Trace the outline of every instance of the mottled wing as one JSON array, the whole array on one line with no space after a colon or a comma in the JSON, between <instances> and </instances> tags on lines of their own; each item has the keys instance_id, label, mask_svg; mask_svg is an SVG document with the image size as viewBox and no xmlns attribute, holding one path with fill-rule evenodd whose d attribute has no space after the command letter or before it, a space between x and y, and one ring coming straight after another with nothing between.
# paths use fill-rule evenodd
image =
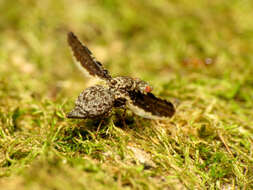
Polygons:
<instances>
[{"instance_id":1,"label":"mottled wing","mask_svg":"<svg viewBox=\"0 0 253 190\"><path fill-rule=\"evenodd\" d=\"M106 69L104 69L101 63L95 59L90 50L80 42L78 38L71 32L69 32L68 35L68 43L72 49L73 51L73 53L77 61L80 62L81 66L92 76L96 76L102 79L106 80L111 79L111 77Z\"/></svg>"},{"instance_id":2,"label":"mottled wing","mask_svg":"<svg viewBox=\"0 0 253 190\"><path fill-rule=\"evenodd\" d=\"M75 103L75 108L66 116L69 118L77 118L81 119L92 118L101 117L105 116L111 112L113 105L114 107L115 97L113 93L109 90L103 86L99 85L98 85L87 88L83 91L78 97Z\"/></svg>"},{"instance_id":3,"label":"mottled wing","mask_svg":"<svg viewBox=\"0 0 253 190\"><path fill-rule=\"evenodd\" d=\"M151 119L166 119L173 116L175 112L175 109L172 103L170 102L156 97L151 93L144 94L140 92L131 92L130 95L131 100L128 106L134 113L143 117Z\"/></svg>"}]
</instances>

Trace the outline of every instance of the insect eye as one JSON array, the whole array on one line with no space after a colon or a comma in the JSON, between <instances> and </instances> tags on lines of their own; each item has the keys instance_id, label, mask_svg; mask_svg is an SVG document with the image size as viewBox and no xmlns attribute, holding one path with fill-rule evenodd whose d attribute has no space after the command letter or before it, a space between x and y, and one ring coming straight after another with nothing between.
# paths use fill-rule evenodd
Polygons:
<instances>
[{"instance_id":1,"label":"insect eye","mask_svg":"<svg viewBox=\"0 0 253 190\"><path fill-rule=\"evenodd\" d=\"M152 89L150 86L146 86L145 88L145 92L149 93L150 91L151 93Z\"/></svg>"}]
</instances>

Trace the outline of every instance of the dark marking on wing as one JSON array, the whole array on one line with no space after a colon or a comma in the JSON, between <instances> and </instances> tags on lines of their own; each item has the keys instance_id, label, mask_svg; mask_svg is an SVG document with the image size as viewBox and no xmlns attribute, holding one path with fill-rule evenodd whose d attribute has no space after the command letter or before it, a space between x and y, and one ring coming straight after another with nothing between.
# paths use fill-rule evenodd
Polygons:
<instances>
[{"instance_id":1,"label":"dark marking on wing","mask_svg":"<svg viewBox=\"0 0 253 190\"><path fill-rule=\"evenodd\" d=\"M147 112L151 113L153 115L163 117L171 117L174 115L175 111L175 109L172 103L168 101L155 97L154 94L150 93L144 94L140 92L131 92L130 95L130 97L134 105L142 109Z\"/></svg>"},{"instance_id":2,"label":"dark marking on wing","mask_svg":"<svg viewBox=\"0 0 253 190\"><path fill-rule=\"evenodd\" d=\"M75 57L77 61L79 61L82 66L90 75L99 77L99 78L103 79L108 80L112 78L109 74L107 70L103 68L102 64L94 58L94 57L89 49L81 43L74 33L70 32L68 34L68 43L71 47L73 51Z\"/></svg>"}]
</instances>

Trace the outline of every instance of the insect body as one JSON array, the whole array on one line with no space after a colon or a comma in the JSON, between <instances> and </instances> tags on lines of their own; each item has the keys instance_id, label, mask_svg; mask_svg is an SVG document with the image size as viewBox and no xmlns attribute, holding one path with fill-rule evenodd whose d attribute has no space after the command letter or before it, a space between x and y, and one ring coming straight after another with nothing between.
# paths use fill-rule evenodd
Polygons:
<instances>
[{"instance_id":1,"label":"insect body","mask_svg":"<svg viewBox=\"0 0 253 190\"><path fill-rule=\"evenodd\" d=\"M103 116L107 113L108 114L110 113L111 109L114 105L115 100L115 96L112 91L111 91L103 86L99 85L95 85L95 86L90 87L83 91L76 100L75 107L68 115L69 118L83 118L81 119L90 118L94 118L98 117Z\"/></svg>"},{"instance_id":2,"label":"insect body","mask_svg":"<svg viewBox=\"0 0 253 190\"><path fill-rule=\"evenodd\" d=\"M68 42L73 52L75 58L81 64L82 68L86 70L90 75L94 77L98 77L106 82L107 86L96 85L86 89L80 94L75 103L75 108L66 116L69 118L75 118L84 119L89 118L104 117L110 114L112 108L117 107L126 107L132 110L136 114L146 118L153 119L166 119L174 115L175 110L173 104L165 100L156 97L151 93L152 87L146 82L142 80L129 77L122 76L113 78L106 69L104 69L101 63L96 60L89 49L81 43L75 35L71 31L68 35Z\"/></svg>"}]
</instances>

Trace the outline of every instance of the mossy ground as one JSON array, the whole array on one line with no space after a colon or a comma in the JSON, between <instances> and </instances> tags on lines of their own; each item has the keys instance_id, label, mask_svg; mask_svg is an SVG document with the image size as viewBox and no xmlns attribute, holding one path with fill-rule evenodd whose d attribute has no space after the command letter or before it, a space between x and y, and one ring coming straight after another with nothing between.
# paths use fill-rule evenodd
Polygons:
<instances>
[{"instance_id":1,"label":"mossy ground","mask_svg":"<svg viewBox=\"0 0 253 190\"><path fill-rule=\"evenodd\" d=\"M234 0L229 1L221 0L207 1L195 0L191 1L133 0L121 1L117 0L75 1L65 0L21 1L8 0L0 2L0 177L0 189L8 189L173 189L253 189L253 21L253 2ZM84 77L74 64L66 40L66 35L69 30L74 31L113 75L128 75L145 79L153 85L155 94L174 102L177 107L176 115L168 122L152 121L134 116L128 111L127 120L127 127L123 127L116 114L104 124L96 136L96 122L65 119L65 115L72 109L75 99L82 90L94 82Z\"/></svg>"}]
</instances>

